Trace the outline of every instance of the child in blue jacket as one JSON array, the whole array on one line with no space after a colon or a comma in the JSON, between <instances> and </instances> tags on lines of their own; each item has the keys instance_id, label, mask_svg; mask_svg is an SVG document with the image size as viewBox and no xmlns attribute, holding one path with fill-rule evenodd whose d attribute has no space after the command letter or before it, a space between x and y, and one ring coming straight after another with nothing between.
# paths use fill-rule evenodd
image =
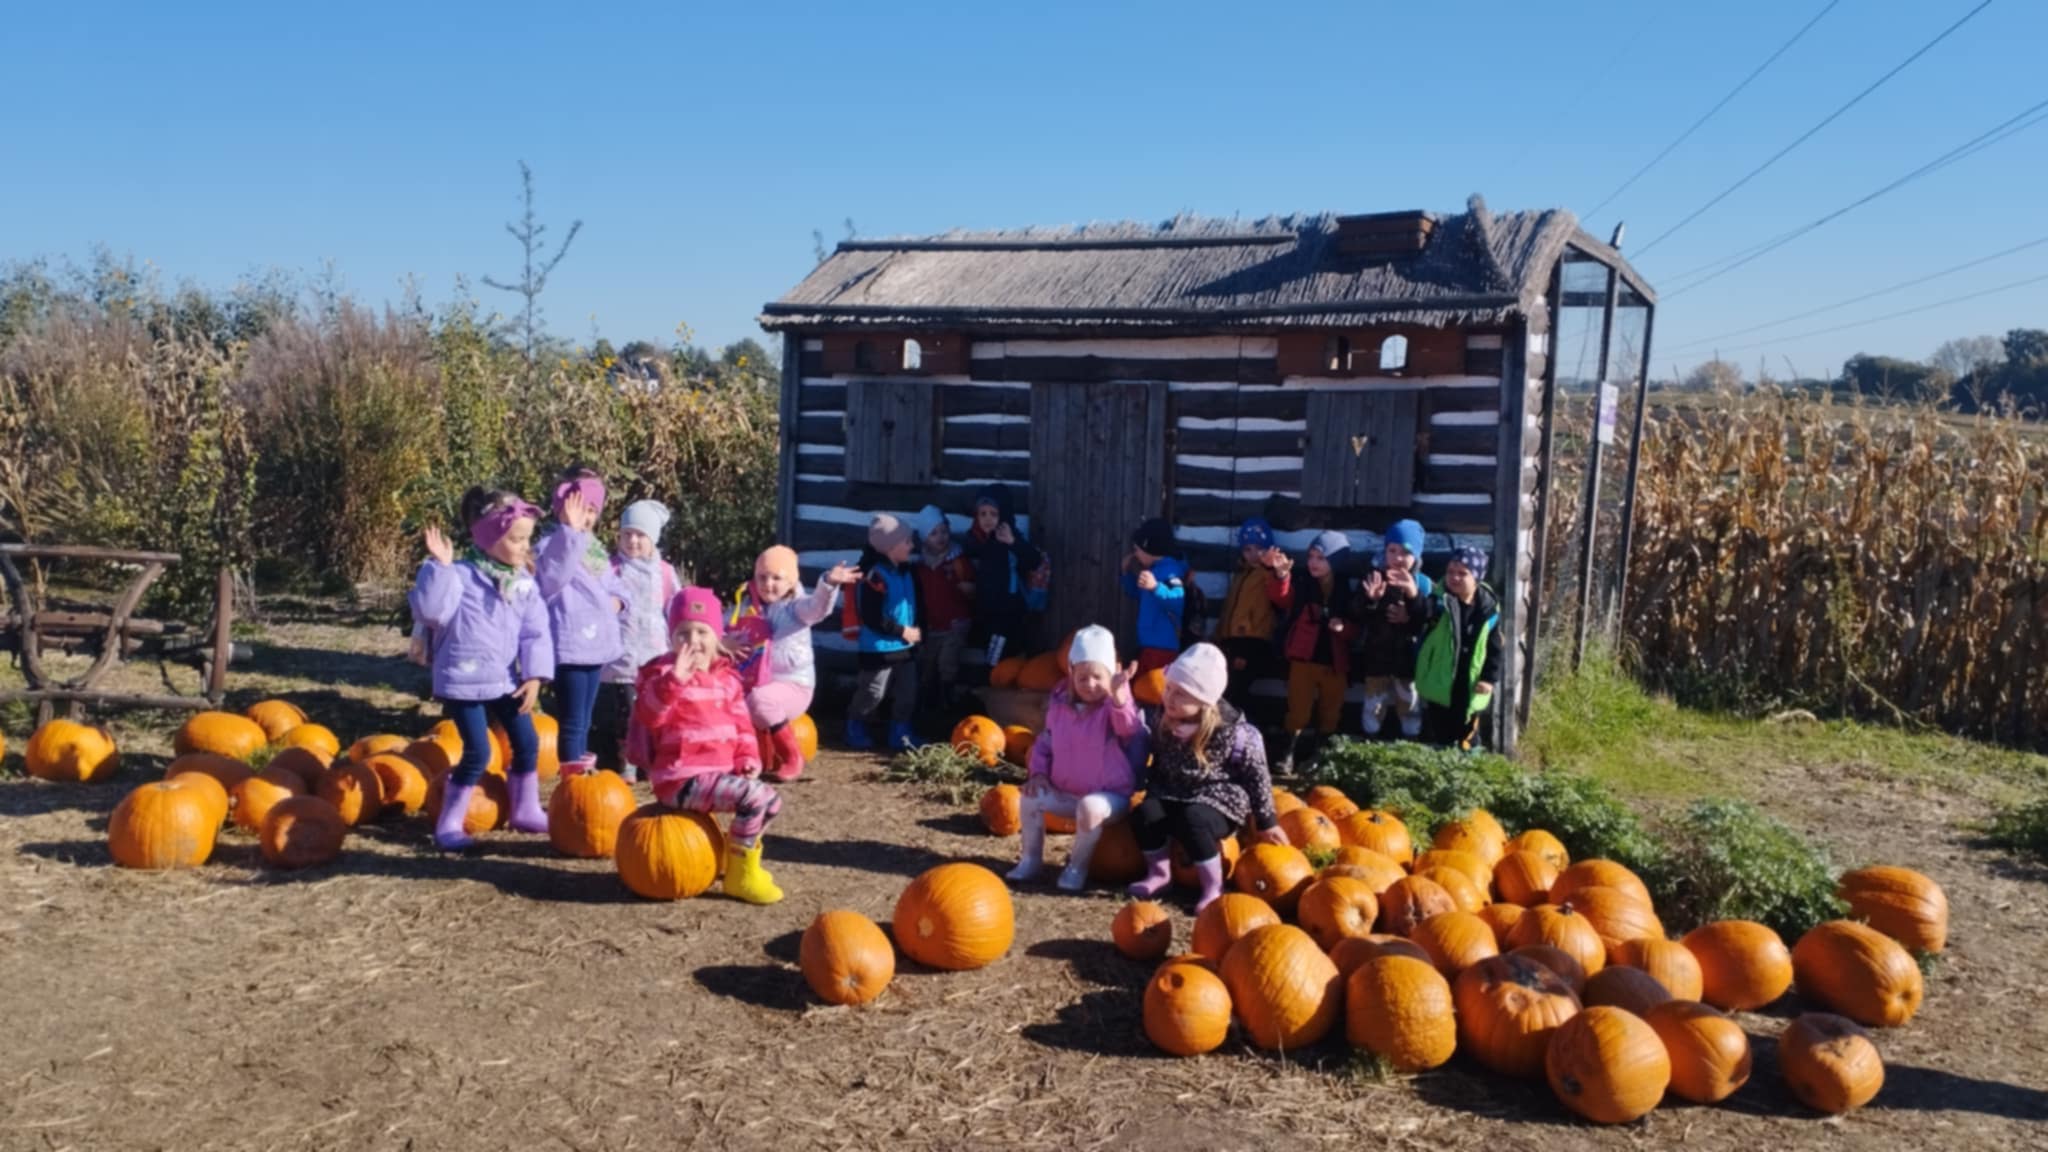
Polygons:
<instances>
[{"instance_id":1,"label":"child in blue jacket","mask_svg":"<svg viewBox=\"0 0 2048 1152\"><path fill-rule=\"evenodd\" d=\"M1139 601L1138 628L1139 666L1140 672L1169 667L1180 655L1189 573L1188 565L1175 554L1176 548L1172 526L1162 517L1145 520L1133 535L1132 552L1125 558L1120 582L1125 595Z\"/></svg>"},{"instance_id":2,"label":"child in blue jacket","mask_svg":"<svg viewBox=\"0 0 2048 1152\"><path fill-rule=\"evenodd\" d=\"M871 725L886 699L892 705L885 746L892 752L906 750L915 744L912 727L918 694L918 647L921 641L918 583L912 560L914 531L894 516L880 513L871 520L868 532L869 550L860 563L864 576L855 594L859 620L859 669L847 721L847 745L859 751L875 747Z\"/></svg>"}]
</instances>

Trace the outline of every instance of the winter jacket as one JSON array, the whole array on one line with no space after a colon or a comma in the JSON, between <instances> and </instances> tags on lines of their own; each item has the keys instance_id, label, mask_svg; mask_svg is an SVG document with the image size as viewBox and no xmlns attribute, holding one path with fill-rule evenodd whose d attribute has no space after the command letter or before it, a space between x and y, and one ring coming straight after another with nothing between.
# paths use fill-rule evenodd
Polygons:
<instances>
[{"instance_id":1,"label":"winter jacket","mask_svg":"<svg viewBox=\"0 0 2048 1152\"><path fill-rule=\"evenodd\" d=\"M991 533L983 533L978 524L972 528L962 546L963 552L974 566L975 614L978 620L1014 620L1027 612L1025 596L1029 576L1040 568L1044 556L1016 526L1007 491L1000 486L992 486L980 495L996 504L998 523L1011 526L1014 544L1005 545Z\"/></svg>"},{"instance_id":2,"label":"winter jacket","mask_svg":"<svg viewBox=\"0 0 2048 1152\"><path fill-rule=\"evenodd\" d=\"M673 566L659 559L642 562L613 556L614 570L625 593L626 610L621 623L622 656L605 667L601 678L605 683L634 684L641 666L670 650L670 635L666 620L667 605L680 589L681 582Z\"/></svg>"},{"instance_id":3,"label":"winter jacket","mask_svg":"<svg viewBox=\"0 0 2048 1152\"><path fill-rule=\"evenodd\" d=\"M556 646L557 665L609 665L623 655L621 624L628 591L606 560L597 572L587 560L592 554L593 535L559 526L541 540L535 554L535 579L547 604Z\"/></svg>"},{"instance_id":4,"label":"winter jacket","mask_svg":"<svg viewBox=\"0 0 2048 1152\"><path fill-rule=\"evenodd\" d=\"M751 590L745 592L738 616L764 615L772 631L769 673L770 680L815 688L816 678L812 629L830 617L838 604L839 589L825 582L821 576L814 590L764 607L754 600Z\"/></svg>"},{"instance_id":5,"label":"winter jacket","mask_svg":"<svg viewBox=\"0 0 2048 1152\"><path fill-rule=\"evenodd\" d=\"M1044 731L1031 748L1028 770L1031 777L1047 778L1057 790L1077 796L1101 792L1127 795L1138 789L1151 742L1140 711L1127 689L1095 705L1077 709L1068 684L1062 681L1048 698Z\"/></svg>"},{"instance_id":6,"label":"winter jacket","mask_svg":"<svg viewBox=\"0 0 2048 1152\"><path fill-rule=\"evenodd\" d=\"M918 580L910 565L897 565L871 551L863 560L864 577L856 596L861 628L858 644L862 667L876 667L899 662L916 648L902 637L905 630L916 626L919 618Z\"/></svg>"},{"instance_id":7,"label":"winter jacket","mask_svg":"<svg viewBox=\"0 0 2048 1152\"><path fill-rule=\"evenodd\" d=\"M1148 796L1181 803L1203 803L1240 825L1250 816L1261 830L1278 825L1263 739L1232 704L1219 703L1222 721L1211 736L1207 750L1210 766L1204 770L1188 743L1162 730L1154 735L1151 745L1152 762L1146 778Z\"/></svg>"},{"instance_id":8,"label":"winter jacket","mask_svg":"<svg viewBox=\"0 0 2048 1152\"><path fill-rule=\"evenodd\" d=\"M1270 569L1261 563L1243 563L1230 581L1220 620L1218 640L1251 639L1270 642L1273 638L1279 621L1276 609L1269 597L1269 589L1278 579Z\"/></svg>"},{"instance_id":9,"label":"winter jacket","mask_svg":"<svg viewBox=\"0 0 2048 1152\"><path fill-rule=\"evenodd\" d=\"M495 700L511 695L525 679L551 680L554 676L555 656L547 609L535 580L523 573L512 582L508 598L490 577L467 562L443 564L430 560L422 567L408 599L414 618L428 629L431 638L433 692L438 699L463 702Z\"/></svg>"},{"instance_id":10,"label":"winter jacket","mask_svg":"<svg viewBox=\"0 0 2048 1152\"><path fill-rule=\"evenodd\" d=\"M627 759L647 768L653 792L664 803L673 804L676 795L695 776L728 773L755 774L761 767L759 749L739 677L729 662L723 660L681 683L673 675L676 656L671 652L645 665L636 681L636 697L629 727Z\"/></svg>"},{"instance_id":11,"label":"winter jacket","mask_svg":"<svg viewBox=\"0 0 2048 1152\"><path fill-rule=\"evenodd\" d=\"M952 546L942 558L935 559L921 551L912 560L919 586L923 615L922 627L933 632L944 632L969 623L973 617L972 592L975 578L973 566L958 546Z\"/></svg>"},{"instance_id":12,"label":"winter jacket","mask_svg":"<svg viewBox=\"0 0 2048 1152\"><path fill-rule=\"evenodd\" d=\"M1148 592L1140 589L1135 572L1125 571L1119 577L1124 595L1139 602L1137 634L1139 648L1179 652L1182 646L1182 623L1187 600L1188 565L1177 557L1159 557L1149 570L1156 580L1156 587Z\"/></svg>"},{"instance_id":13,"label":"winter jacket","mask_svg":"<svg viewBox=\"0 0 2048 1152\"><path fill-rule=\"evenodd\" d=\"M1406 597L1389 588L1377 599L1368 599L1361 590L1356 599L1362 639L1357 671L1363 677L1390 677L1407 681L1414 676L1417 650L1430 610L1428 602L1434 590L1429 577L1416 572L1416 596ZM1396 623L1389 618L1391 609L1398 605L1406 607L1406 622Z\"/></svg>"},{"instance_id":14,"label":"winter jacket","mask_svg":"<svg viewBox=\"0 0 2048 1152\"><path fill-rule=\"evenodd\" d=\"M1351 646L1356 634L1351 592L1341 576L1334 571L1324 582L1308 575L1305 569L1276 579L1269 587L1269 599L1284 617L1280 642L1283 655L1291 662L1303 662L1331 668L1340 675L1349 674Z\"/></svg>"},{"instance_id":15,"label":"winter jacket","mask_svg":"<svg viewBox=\"0 0 2048 1152\"><path fill-rule=\"evenodd\" d=\"M1467 717L1485 710L1491 703L1491 695L1473 695L1473 687L1478 683L1498 684L1504 643L1498 629L1499 603L1494 593L1483 584L1478 587L1471 605L1463 604L1444 591L1429 601L1431 615L1417 659L1415 682L1417 693L1425 702L1454 710L1463 709Z\"/></svg>"}]
</instances>

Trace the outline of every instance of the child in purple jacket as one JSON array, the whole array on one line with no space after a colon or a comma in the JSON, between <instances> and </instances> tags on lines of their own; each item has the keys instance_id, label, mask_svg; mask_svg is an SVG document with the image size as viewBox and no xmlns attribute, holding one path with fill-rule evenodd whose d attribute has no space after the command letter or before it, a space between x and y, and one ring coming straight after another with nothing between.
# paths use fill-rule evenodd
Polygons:
<instances>
[{"instance_id":1,"label":"child in purple jacket","mask_svg":"<svg viewBox=\"0 0 2048 1152\"><path fill-rule=\"evenodd\" d=\"M535 580L525 571L539 511L510 492L472 488L462 499L461 512L472 542L459 559L439 528L428 528L424 540L431 558L421 569L409 600L414 617L430 630L433 691L461 736L463 753L451 772L435 827L435 842L448 851L472 844L462 825L472 796L486 769L491 753L490 724L495 720L505 732L512 752L507 784L512 802L511 826L522 832L546 833L547 817L539 802L538 742L531 718L542 682L553 678L556 665L547 612Z\"/></svg>"},{"instance_id":2,"label":"child in purple jacket","mask_svg":"<svg viewBox=\"0 0 2048 1152\"><path fill-rule=\"evenodd\" d=\"M624 654L622 619L630 594L612 563L611 555L593 534L607 495L601 477L588 467L573 463L558 479L552 499L557 528L542 538L536 555L535 578L547 607L555 644L554 698L559 731L557 752L563 769L573 774L594 770L596 757L589 752L590 729L602 672Z\"/></svg>"}]
</instances>

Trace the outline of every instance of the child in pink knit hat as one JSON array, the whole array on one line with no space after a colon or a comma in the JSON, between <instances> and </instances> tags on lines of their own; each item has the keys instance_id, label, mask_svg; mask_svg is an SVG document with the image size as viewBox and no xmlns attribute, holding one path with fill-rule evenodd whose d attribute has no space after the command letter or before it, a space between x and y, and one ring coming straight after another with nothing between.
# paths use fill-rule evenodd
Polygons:
<instances>
[{"instance_id":1,"label":"child in pink knit hat","mask_svg":"<svg viewBox=\"0 0 2048 1152\"><path fill-rule=\"evenodd\" d=\"M691 586L678 594L667 609L672 650L650 662L639 673L628 741L630 759L646 766L657 799L668 806L701 812L731 812L722 885L726 895L749 903L773 904L784 895L761 864L761 832L782 808L777 790L759 779L762 763L739 672L720 646L724 632L722 606L715 591Z\"/></svg>"}]
</instances>

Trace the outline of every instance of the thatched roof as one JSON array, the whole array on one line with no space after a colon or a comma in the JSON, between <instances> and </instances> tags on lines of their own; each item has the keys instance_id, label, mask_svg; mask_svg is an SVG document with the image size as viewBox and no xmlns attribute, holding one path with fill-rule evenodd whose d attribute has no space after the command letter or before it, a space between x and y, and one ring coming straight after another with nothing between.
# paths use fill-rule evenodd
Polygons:
<instances>
[{"instance_id":1,"label":"thatched roof","mask_svg":"<svg viewBox=\"0 0 2048 1152\"><path fill-rule=\"evenodd\" d=\"M1252 222L1178 218L1161 225L1126 223L844 242L796 288L765 308L760 322L771 331L905 327L963 327L981 331L1250 329L1402 323L1436 326L1492 323L1531 309L1546 290L1551 269L1569 244L1620 266L1629 286L1648 300L1655 295L1615 252L1580 230L1574 216L1561 210L1494 215L1476 195L1462 214L1428 216L1435 225L1423 250L1402 258L1359 261L1337 252L1337 215L1274 217Z\"/></svg>"}]
</instances>

